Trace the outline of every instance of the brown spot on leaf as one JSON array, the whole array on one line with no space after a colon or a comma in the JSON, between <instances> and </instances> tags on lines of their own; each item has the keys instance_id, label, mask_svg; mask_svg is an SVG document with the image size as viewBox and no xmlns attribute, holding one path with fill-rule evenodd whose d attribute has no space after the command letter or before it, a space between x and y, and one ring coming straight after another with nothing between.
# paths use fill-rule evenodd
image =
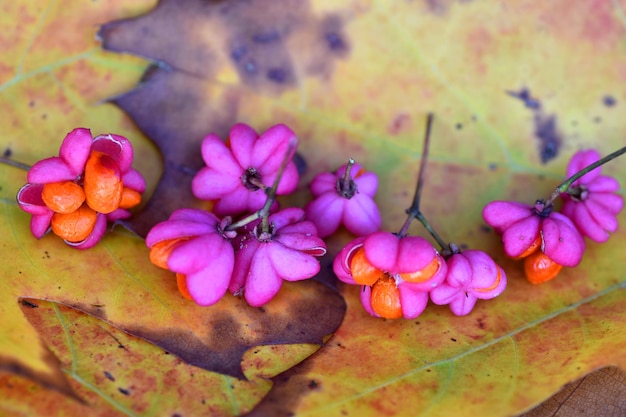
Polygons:
<instances>
[{"instance_id":1,"label":"brown spot on leaf","mask_svg":"<svg viewBox=\"0 0 626 417\"><path fill-rule=\"evenodd\" d=\"M127 328L128 332L156 344L177 356L189 364L242 379L246 379L241 368L241 363L244 353L252 347L262 345L297 344L301 343L322 344L325 337L335 331L343 319L346 306L342 297L334 290L318 282L310 281L296 283L298 290L285 293L285 287L273 301L264 306L264 311L250 306L241 298L233 298L233 309L219 311L202 319L207 330L206 338L189 331L177 328L156 329L152 328ZM294 286L291 282L284 286Z\"/></svg>"}]
</instances>

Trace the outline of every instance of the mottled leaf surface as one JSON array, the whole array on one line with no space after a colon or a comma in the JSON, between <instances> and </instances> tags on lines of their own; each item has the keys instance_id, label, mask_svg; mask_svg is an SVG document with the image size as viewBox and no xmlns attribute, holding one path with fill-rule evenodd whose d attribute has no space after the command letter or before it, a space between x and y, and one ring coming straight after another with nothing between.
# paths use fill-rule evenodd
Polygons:
<instances>
[{"instance_id":1,"label":"mottled leaf surface","mask_svg":"<svg viewBox=\"0 0 626 417\"><path fill-rule=\"evenodd\" d=\"M284 121L298 133L309 169L306 179L323 169L334 169L350 156L381 175L380 202L387 229L399 229L413 188L426 111L437 115L422 209L442 234L459 244L490 251L505 268L510 278L509 290L495 302L481 302L470 316L456 319L445 307L430 307L418 320L387 322L370 318L359 308L357 287L341 288L348 301L348 315L330 344L300 365L275 379L275 386L254 414L338 415L449 414L485 415L519 413L551 395L566 383L608 364L624 366L623 342L624 274L624 231L617 234L605 245L590 244L579 268L565 270L557 281L537 287L525 282L520 264L504 259L497 237L483 225L480 210L491 199L514 199L530 203L548 196L561 178L569 157L578 149L594 146L605 154L624 144L624 60L621 52L626 45L624 6L621 1L537 2L419 1L389 3L363 0L340 4L328 1L303 2L276 10L275 1L179 2L163 0L146 16L104 24L100 31L105 48L151 57L160 64L147 72L140 86L115 100L162 150L184 140L194 150L206 130L197 126L205 123L222 136L233 119L247 122L259 129ZM182 166L177 181L194 172L199 165L185 165L164 150L166 165ZM624 181L623 163L615 162L604 170ZM152 114L166 108L168 118L155 124ZM158 220L151 211L138 219L146 225ZM157 33L167 20L171 29ZM173 39L186 49L174 50ZM307 198L304 190L295 202ZM158 190L154 203L163 200ZM341 245L331 241L334 252Z\"/></svg>"}]
</instances>

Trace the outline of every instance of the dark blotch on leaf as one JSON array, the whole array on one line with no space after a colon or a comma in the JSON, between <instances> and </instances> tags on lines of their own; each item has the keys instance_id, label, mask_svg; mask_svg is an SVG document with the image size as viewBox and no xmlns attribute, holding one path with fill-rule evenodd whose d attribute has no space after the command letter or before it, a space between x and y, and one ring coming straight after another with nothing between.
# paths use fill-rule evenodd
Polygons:
<instances>
[{"instance_id":1,"label":"dark blotch on leaf","mask_svg":"<svg viewBox=\"0 0 626 417\"><path fill-rule=\"evenodd\" d=\"M612 107L615 106L617 102L615 98L609 95L608 95L603 98L603 104L608 107Z\"/></svg>"},{"instance_id":2,"label":"dark blotch on leaf","mask_svg":"<svg viewBox=\"0 0 626 417\"><path fill-rule=\"evenodd\" d=\"M128 396L130 395L130 391L126 389L120 387L119 386L118 391L124 395Z\"/></svg>"},{"instance_id":3,"label":"dark blotch on leaf","mask_svg":"<svg viewBox=\"0 0 626 417\"><path fill-rule=\"evenodd\" d=\"M36 304L32 302L25 299L22 299L21 301L22 305L23 305L30 308L37 308L40 307Z\"/></svg>"},{"instance_id":4,"label":"dark blotch on leaf","mask_svg":"<svg viewBox=\"0 0 626 417\"><path fill-rule=\"evenodd\" d=\"M346 46L342 38L338 34L334 32L329 32L331 33L326 33L325 38L327 42L330 49L333 50L343 50L347 47Z\"/></svg>"},{"instance_id":5,"label":"dark blotch on leaf","mask_svg":"<svg viewBox=\"0 0 626 417\"><path fill-rule=\"evenodd\" d=\"M105 377L111 381L115 381L115 379L111 373L107 371L104 371L104 373Z\"/></svg>"},{"instance_id":6,"label":"dark blotch on leaf","mask_svg":"<svg viewBox=\"0 0 626 417\"><path fill-rule=\"evenodd\" d=\"M279 30L269 30L269 31L253 35L252 40L257 43L269 43L279 41L281 38L281 34L277 31Z\"/></svg>"},{"instance_id":7,"label":"dark blotch on leaf","mask_svg":"<svg viewBox=\"0 0 626 417\"><path fill-rule=\"evenodd\" d=\"M507 91L507 94L512 97L520 99L524 103L527 108L534 110L539 110L541 107L541 103L536 99L532 97L529 90L523 87L519 92L511 91Z\"/></svg>"},{"instance_id":8,"label":"dark blotch on leaf","mask_svg":"<svg viewBox=\"0 0 626 417\"><path fill-rule=\"evenodd\" d=\"M268 79L280 84L284 83L288 80L289 76L288 72L285 69L281 68L273 68L268 71L267 76Z\"/></svg>"},{"instance_id":9,"label":"dark blotch on leaf","mask_svg":"<svg viewBox=\"0 0 626 417\"><path fill-rule=\"evenodd\" d=\"M12 156L12 152L11 148L6 148L3 154L4 157L7 158L11 157Z\"/></svg>"},{"instance_id":10,"label":"dark blotch on leaf","mask_svg":"<svg viewBox=\"0 0 626 417\"><path fill-rule=\"evenodd\" d=\"M557 156L562 140L557 128L556 116L550 115L537 114L535 118L535 136L540 140L540 156L542 163L546 163Z\"/></svg>"}]
</instances>

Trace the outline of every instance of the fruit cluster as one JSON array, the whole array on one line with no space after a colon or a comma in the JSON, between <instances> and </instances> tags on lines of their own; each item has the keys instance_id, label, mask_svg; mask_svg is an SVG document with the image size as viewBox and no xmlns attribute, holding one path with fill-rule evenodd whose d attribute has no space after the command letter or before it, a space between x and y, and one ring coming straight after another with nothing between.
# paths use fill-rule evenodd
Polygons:
<instances>
[{"instance_id":1,"label":"fruit cluster","mask_svg":"<svg viewBox=\"0 0 626 417\"><path fill-rule=\"evenodd\" d=\"M153 264L176 273L179 290L187 298L205 307L216 303L228 292L243 296L251 306L263 306L279 292L283 281L298 281L314 277L321 270L317 257L327 254L324 239L336 232L341 225L357 237L345 246L334 259L333 270L342 282L361 286L361 302L366 311L375 317L412 319L422 314L429 301L439 305L448 305L455 316L469 315L479 299L492 299L506 290L507 274L484 251L459 249L457 245L443 241L419 210L432 121L429 115L420 171L412 205L407 210L408 218L398 233L381 231L381 213L373 200L379 183L375 173L366 171L352 159L336 171L317 174L310 186L314 199L303 208L280 208L276 198L295 191L300 177L293 159L297 146L297 136L285 125L275 125L260 135L244 123L233 126L226 141L211 133L202 141L201 152L205 165L192 180L192 192L197 199L210 201L211 211L182 208L172 213L169 219L154 226L145 239ZM132 168L133 150L129 140L117 135L101 135L93 139L89 130L78 128L66 135L58 156L39 161L28 171L28 183L19 190L16 201L23 210L33 215L30 230L38 239L50 230L74 247L84 249L94 246L104 234L107 222L130 217L128 209L139 204L146 183L140 173ZM537 200L534 205L505 201L492 201L483 209L483 219L501 235L506 255L524 260L526 275L534 285L554 278L563 266L577 266L585 250L584 236L602 243L617 229L617 215L623 207L623 199L616 193L620 184L613 178L601 175L600 165L626 152L624 148L604 158L592 150L575 153L567 169L567 178L547 200ZM423 237L406 235L413 219L420 221L440 246L439 251ZM553 203L560 196L564 201L561 214L555 210Z\"/></svg>"},{"instance_id":2,"label":"fruit cluster","mask_svg":"<svg viewBox=\"0 0 626 417\"><path fill-rule=\"evenodd\" d=\"M527 279L534 284L539 284L555 278L564 266L573 267L580 263L585 249L583 235L597 242L605 242L609 237L609 232L615 232L618 226L617 215L623 207L623 198L616 193L619 188L619 183L615 178L601 175L601 165L590 170L587 168L600 161L600 154L594 150L584 150L576 153L569 162L566 174L567 179L548 200L537 200L533 206L517 202L503 201L495 201L486 205L483 211L483 216L486 222L502 235L505 253L510 257L516 259L524 259L524 268ZM555 211L553 201L560 196L564 201L561 214ZM604 159L610 160L618 151Z\"/></svg>"},{"instance_id":3,"label":"fruit cluster","mask_svg":"<svg viewBox=\"0 0 626 417\"><path fill-rule=\"evenodd\" d=\"M40 238L50 230L63 239L67 244L80 249L85 249L95 246L105 233L107 221L112 222L130 217L129 209L139 204L146 185L143 176L131 167L133 159L133 149L131 143L124 137L110 134L93 137L88 129L78 128L67 134L60 148L59 156L45 159L38 162L28 171L27 182L17 193L17 201L21 209L32 214L31 231L35 237Z\"/></svg>"}]
</instances>

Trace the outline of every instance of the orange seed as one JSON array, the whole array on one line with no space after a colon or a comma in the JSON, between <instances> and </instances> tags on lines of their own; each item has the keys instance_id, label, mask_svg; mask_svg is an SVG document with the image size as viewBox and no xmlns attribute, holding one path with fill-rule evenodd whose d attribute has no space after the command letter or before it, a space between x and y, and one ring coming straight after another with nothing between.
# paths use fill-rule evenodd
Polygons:
<instances>
[{"instance_id":1,"label":"orange seed","mask_svg":"<svg viewBox=\"0 0 626 417\"><path fill-rule=\"evenodd\" d=\"M47 207L54 211L54 212L67 214L76 210L82 205L85 200L85 195L82 188L77 184L72 181L67 181L63 182L60 182L44 184L42 194L42 198Z\"/></svg>"},{"instance_id":2,"label":"orange seed","mask_svg":"<svg viewBox=\"0 0 626 417\"><path fill-rule=\"evenodd\" d=\"M193 299L190 293L189 292L186 282L186 276L182 274L178 273L176 275L178 288L181 294L186 298L193 301Z\"/></svg>"},{"instance_id":3,"label":"orange seed","mask_svg":"<svg viewBox=\"0 0 626 417\"><path fill-rule=\"evenodd\" d=\"M70 242L80 242L86 239L94 229L97 217L97 213L85 204L84 204L76 210L70 213L54 213L51 220L52 231L60 237Z\"/></svg>"},{"instance_id":4,"label":"orange seed","mask_svg":"<svg viewBox=\"0 0 626 417\"><path fill-rule=\"evenodd\" d=\"M386 276L379 279L372 288L371 295L371 305L373 310L380 316L385 318L394 319L402 317L402 310L400 300L400 293L398 288L394 279Z\"/></svg>"},{"instance_id":5,"label":"orange seed","mask_svg":"<svg viewBox=\"0 0 626 417\"><path fill-rule=\"evenodd\" d=\"M399 274L401 278L405 281L415 283L424 282L428 280L434 276L439 270L441 261L439 257L435 256L432 262L421 270L411 273L403 273Z\"/></svg>"},{"instance_id":6,"label":"orange seed","mask_svg":"<svg viewBox=\"0 0 626 417\"><path fill-rule=\"evenodd\" d=\"M121 199L119 207L123 209L128 209L133 207L137 205L141 202L141 193L126 187L124 187L122 193Z\"/></svg>"},{"instance_id":7,"label":"orange seed","mask_svg":"<svg viewBox=\"0 0 626 417\"><path fill-rule=\"evenodd\" d=\"M93 209L98 212L107 214L113 212L120 206L120 202L122 197L123 185L118 165L111 157L101 152L96 151L92 151L86 164L85 168L84 187L87 204Z\"/></svg>"},{"instance_id":8,"label":"orange seed","mask_svg":"<svg viewBox=\"0 0 626 417\"><path fill-rule=\"evenodd\" d=\"M186 238L175 238L158 242L150 248L149 258L152 263L157 266L164 269L169 270L167 263L167 261L170 255L175 248L188 239Z\"/></svg>"},{"instance_id":9,"label":"orange seed","mask_svg":"<svg viewBox=\"0 0 626 417\"><path fill-rule=\"evenodd\" d=\"M366 259L363 246L355 252L350 261L350 271L355 282L361 285L373 285L379 278L383 276L383 272L375 267Z\"/></svg>"},{"instance_id":10,"label":"orange seed","mask_svg":"<svg viewBox=\"0 0 626 417\"><path fill-rule=\"evenodd\" d=\"M553 261L541 251L538 251L524 259L524 266L525 274L529 282L533 284L540 284L549 281L556 277L562 268L563 266Z\"/></svg>"}]
</instances>

